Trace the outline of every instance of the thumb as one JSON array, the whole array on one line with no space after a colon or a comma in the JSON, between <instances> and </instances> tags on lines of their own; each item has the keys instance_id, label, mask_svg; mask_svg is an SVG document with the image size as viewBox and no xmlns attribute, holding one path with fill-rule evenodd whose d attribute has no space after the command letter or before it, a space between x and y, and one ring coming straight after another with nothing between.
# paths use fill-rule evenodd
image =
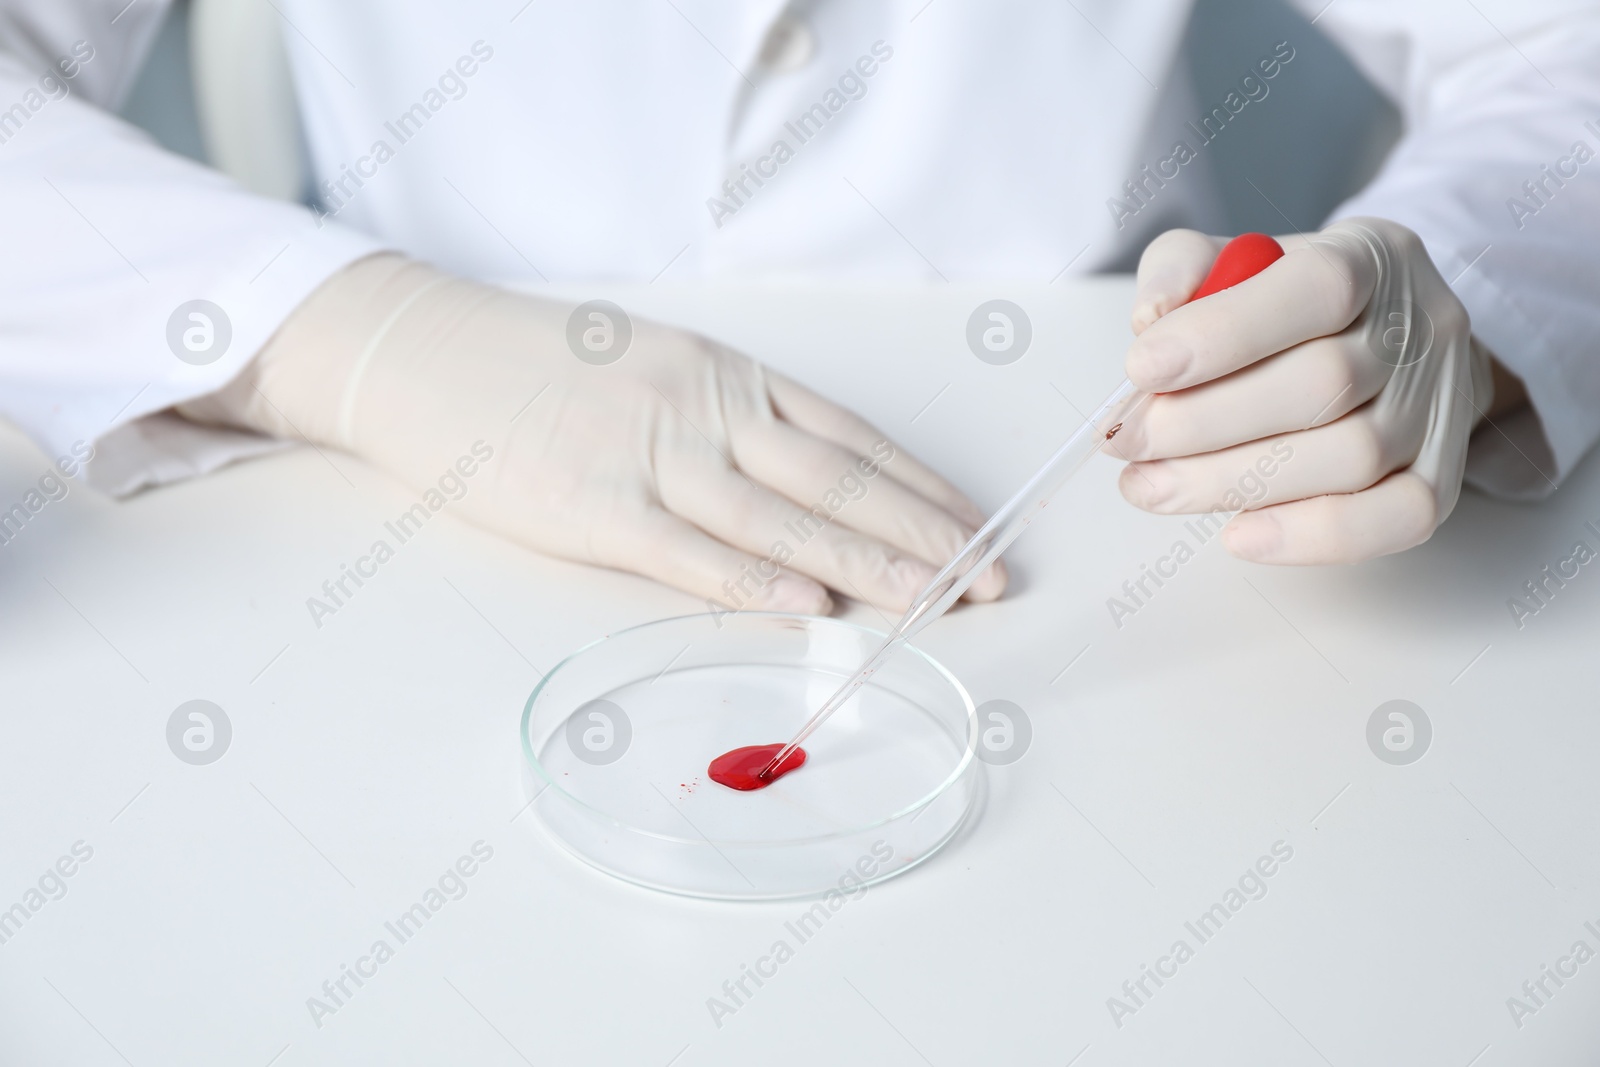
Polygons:
<instances>
[{"instance_id":1,"label":"thumb","mask_svg":"<svg viewBox=\"0 0 1600 1067\"><path fill-rule=\"evenodd\" d=\"M1209 236L1193 230L1176 229L1163 232L1147 246L1140 259L1132 317L1132 331L1138 335L1160 318L1184 303L1198 289L1225 243L1226 238Z\"/></svg>"}]
</instances>

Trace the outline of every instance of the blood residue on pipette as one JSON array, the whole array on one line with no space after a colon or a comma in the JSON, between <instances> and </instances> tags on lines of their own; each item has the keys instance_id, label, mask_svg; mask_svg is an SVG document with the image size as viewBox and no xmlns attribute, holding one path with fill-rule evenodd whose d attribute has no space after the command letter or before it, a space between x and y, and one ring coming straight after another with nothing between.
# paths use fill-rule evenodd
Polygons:
<instances>
[{"instance_id":1,"label":"blood residue on pipette","mask_svg":"<svg viewBox=\"0 0 1600 1067\"><path fill-rule=\"evenodd\" d=\"M709 776L714 782L741 791L761 790L783 776L804 765L807 757L803 748L797 747L764 778L761 773L773 759L785 746L781 743L736 748L715 758L709 765Z\"/></svg>"}]
</instances>

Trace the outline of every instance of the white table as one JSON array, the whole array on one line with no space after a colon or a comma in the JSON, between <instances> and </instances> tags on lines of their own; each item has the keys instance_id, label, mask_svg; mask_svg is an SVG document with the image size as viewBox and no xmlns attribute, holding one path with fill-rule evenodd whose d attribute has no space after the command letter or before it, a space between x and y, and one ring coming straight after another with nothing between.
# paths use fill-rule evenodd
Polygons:
<instances>
[{"instance_id":1,"label":"white table","mask_svg":"<svg viewBox=\"0 0 1600 1067\"><path fill-rule=\"evenodd\" d=\"M643 580L534 556L449 518L431 523L319 632L304 603L415 497L355 459L302 449L118 504L76 487L0 551L0 678L5 686L0 775L0 908L10 907L80 840L94 853L0 948L0 1063L9 1064L742 1064L1438 1064L1591 1064L1600 1046L1600 962L1588 961L1517 1027L1506 1002L1581 939L1600 951L1600 726L1594 638L1600 568L1585 568L1519 631L1506 602L1600 519L1600 468L1588 463L1551 504L1524 508L1468 494L1444 529L1421 550L1350 570L1266 570L1239 564L1211 543L1118 630L1105 601L1182 536L1182 520L1152 518L1120 504L1111 462L1094 464L1011 554L1015 591L1001 603L952 613L920 642L983 700L1005 697L1028 711L1036 736L1023 760L986 770L987 797L975 823L936 860L851 902L718 1028L706 1002L783 935L803 904L722 905L674 898L616 883L568 858L521 809L517 717L539 670L599 634L703 605ZM988 288L584 291L715 334L853 405L992 508L1119 375L1130 289L1124 280ZM481 840L494 850L466 886L318 1027L307 1006L449 867ZM1026 358L1003 368L978 362L963 339L968 313L996 295L1028 308L1036 334ZM167 749L165 723L178 704L199 697L225 708L234 737L220 762L191 767ZM1368 716L1396 697L1425 708L1435 735L1424 759L1394 767L1368 750ZM1294 855L1203 944L1187 928L1280 840ZM10 430L0 451L0 507L21 497L47 461ZM1182 938L1194 955L1117 1022L1107 1003ZM873 610L851 603L847 618L882 625Z\"/></svg>"}]
</instances>

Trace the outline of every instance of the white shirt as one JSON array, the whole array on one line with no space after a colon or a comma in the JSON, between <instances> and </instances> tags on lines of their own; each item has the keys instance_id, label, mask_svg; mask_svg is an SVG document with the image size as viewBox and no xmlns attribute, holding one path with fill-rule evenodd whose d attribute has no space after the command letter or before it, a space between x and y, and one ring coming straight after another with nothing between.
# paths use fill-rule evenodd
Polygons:
<instances>
[{"instance_id":1,"label":"white shirt","mask_svg":"<svg viewBox=\"0 0 1600 1067\"><path fill-rule=\"evenodd\" d=\"M1535 411L1476 438L1468 478L1508 495L1538 496L1550 488L1528 457L1559 479L1600 436L1600 161L1600 118L1600 11L1593 2L1309 0L1299 40L1265 40L1232 97L1201 101L1176 90L1186 0L870 0L527 3L521 0L278 1L322 207L319 213L245 194L219 175L163 152L109 113L127 92L164 12L159 1L0 0L0 186L6 252L0 259L0 408L54 456L93 442L89 481L117 493L199 472L272 443L187 423L167 409L226 384L310 291L353 258L391 247L485 281L820 276L868 279L1038 279L1126 263L1158 229L1215 217L1215 178L1173 152L1179 138L1203 161L1207 132L1268 106L1324 30L1401 110L1406 132L1373 182L1331 215L1377 214L1414 228L1471 313L1475 334L1527 383ZM232 334L224 356L201 366L178 360L167 336L175 310L199 298L223 308ZM1286 220L1281 230L1318 228L1323 218Z\"/></svg>"}]
</instances>

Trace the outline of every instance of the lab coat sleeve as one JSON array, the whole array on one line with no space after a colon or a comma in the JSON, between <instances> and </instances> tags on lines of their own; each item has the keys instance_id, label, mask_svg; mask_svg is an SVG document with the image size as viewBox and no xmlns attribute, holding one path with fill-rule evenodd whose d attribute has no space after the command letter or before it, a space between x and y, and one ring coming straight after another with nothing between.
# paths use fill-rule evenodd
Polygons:
<instances>
[{"instance_id":1,"label":"lab coat sleeve","mask_svg":"<svg viewBox=\"0 0 1600 1067\"><path fill-rule=\"evenodd\" d=\"M1369 215L1392 219L1416 231L1470 313L1475 336L1526 384L1533 409L1479 428L1469 451L1467 481L1502 496L1533 500L1549 493L1600 436L1600 196L1600 13L1594 3L1562 3L1549 0L1479 0L1475 5L1429 0L1314 0L1301 5L1353 60L1401 109L1405 134L1375 179L1331 216Z\"/></svg>"},{"instance_id":2,"label":"lab coat sleeve","mask_svg":"<svg viewBox=\"0 0 1600 1067\"><path fill-rule=\"evenodd\" d=\"M4 205L5 250L0 259L0 414L22 427L52 458L94 453L82 472L88 483L116 495L203 472L279 444L253 435L189 422L172 412L172 406L217 390L233 378L298 304L328 276L383 245L349 228L317 220L308 209L253 196L219 174L164 151L113 114L134 80L165 9L161 2L116 0L0 0L0 205ZM215 304L208 349L206 323L179 310L197 299Z\"/></svg>"}]
</instances>

